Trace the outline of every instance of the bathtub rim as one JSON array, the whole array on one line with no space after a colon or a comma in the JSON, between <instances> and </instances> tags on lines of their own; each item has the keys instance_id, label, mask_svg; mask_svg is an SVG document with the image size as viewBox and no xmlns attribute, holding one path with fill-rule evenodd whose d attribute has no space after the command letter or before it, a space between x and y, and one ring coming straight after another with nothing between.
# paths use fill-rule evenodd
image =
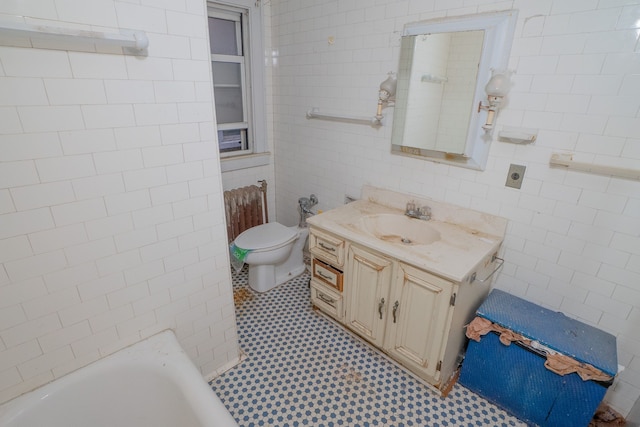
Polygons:
<instances>
[{"instance_id":1,"label":"bathtub rim","mask_svg":"<svg viewBox=\"0 0 640 427\"><path fill-rule=\"evenodd\" d=\"M205 427L222 426L237 426L237 424L219 398L207 383L202 375L180 345L174 333L170 328L122 349L114 353L67 374L37 388L14 398L0 405L0 425L16 421L25 412L36 405L42 400L61 392L67 387L80 383L84 380L88 370L98 373L115 369L119 366L134 366L142 364L155 370L162 370L162 374L170 378L189 403L196 417Z\"/></svg>"}]
</instances>

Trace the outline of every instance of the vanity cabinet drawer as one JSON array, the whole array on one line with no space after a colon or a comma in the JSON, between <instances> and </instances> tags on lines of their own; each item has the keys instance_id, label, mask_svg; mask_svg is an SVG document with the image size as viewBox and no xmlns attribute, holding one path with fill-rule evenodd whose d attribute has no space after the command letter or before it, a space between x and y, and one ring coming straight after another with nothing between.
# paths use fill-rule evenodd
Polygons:
<instances>
[{"instance_id":1,"label":"vanity cabinet drawer","mask_svg":"<svg viewBox=\"0 0 640 427\"><path fill-rule=\"evenodd\" d=\"M323 284L315 279L312 279L310 284L311 290L311 300L314 305L338 320L342 320L343 316L343 300L341 294Z\"/></svg>"},{"instance_id":2,"label":"vanity cabinet drawer","mask_svg":"<svg viewBox=\"0 0 640 427\"><path fill-rule=\"evenodd\" d=\"M325 263L315 258L313 260L313 267L312 272L313 278L319 280L328 285L336 289L341 293L343 289L343 274L341 271L334 268L330 265Z\"/></svg>"},{"instance_id":3,"label":"vanity cabinet drawer","mask_svg":"<svg viewBox=\"0 0 640 427\"><path fill-rule=\"evenodd\" d=\"M309 248L311 253L316 256L331 264L341 267L344 265L345 253L345 241L341 239L317 230L311 228L309 239Z\"/></svg>"}]
</instances>

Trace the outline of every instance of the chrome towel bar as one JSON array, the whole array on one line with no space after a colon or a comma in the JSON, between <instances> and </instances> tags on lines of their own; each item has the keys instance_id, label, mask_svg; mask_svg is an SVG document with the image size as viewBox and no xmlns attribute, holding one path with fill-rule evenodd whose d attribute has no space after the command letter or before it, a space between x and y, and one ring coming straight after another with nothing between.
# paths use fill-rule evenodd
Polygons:
<instances>
[{"instance_id":1,"label":"chrome towel bar","mask_svg":"<svg viewBox=\"0 0 640 427\"><path fill-rule=\"evenodd\" d=\"M488 276L483 279L477 279L477 275L475 271L470 278L470 283L472 283L475 281L481 282L481 283L486 281L490 279L503 265L504 263L504 259L500 258L495 255L492 258L492 263L497 260L499 264Z\"/></svg>"}]
</instances>

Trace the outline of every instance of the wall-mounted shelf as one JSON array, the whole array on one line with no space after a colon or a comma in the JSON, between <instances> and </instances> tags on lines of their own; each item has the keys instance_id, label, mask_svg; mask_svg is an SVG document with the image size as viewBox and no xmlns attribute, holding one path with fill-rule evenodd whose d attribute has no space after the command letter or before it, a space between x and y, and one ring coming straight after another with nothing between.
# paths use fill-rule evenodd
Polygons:
<instances>
[{"instance_id":1,"label":"wall-mounted shelf","mask_svg":"<svg viewBox=\"0 0 640 427\"><path fill-rule=\"evenodd\" d=\"M594 164L576 161L572 160L572 154L568 153L553 153L549 161L550 165L566 167L569 169L603 175L608 175L616 177L631 179L640 180L640 169L635 169L604 165Z\"/></svg>"},{"instance_id":2,"label":"wall-mounted shelf","mask_svg":"<svg viewBox=\"0 0 640 427\"><path fill-rule=\"evenodd\" d=\"M307 119L316 119L334 121L349 123L368 125L374 127L378 127L382 126L381 120L383 117L379 118L375 116L371 117L355 116L345 115L339 114L321 113L318 108L313 108L308 110L306 115Z\"/></svg>"},{"instance_id":3,"label":"wall-mounted shelf","mask_svg":"<svg viewBox=\"0 0 640 427\"><path fill-rule=\"evenodd\" d=\"M534 142L537 138L537 130L510 128L505 128L498 133L499 139L503 141L518 144L528 144Z\"/></svg>"},{"instance_id":4,"label":"wall-mounted shelf","mask_svg":"<svg viewBox=\"0 0 640 427\"><path fill-rule=\"evenodd\" d=\"M80 42L103 46L116 46L134 49L138 53L148 47L149 41L145 33L141 31L125 30L121 30L120 33L113 33L75 29L49 26L43 25L34 25L21 22L5 21L0 21L0 45L3 37L24 37L36 40L66 42Z\"/></svg>"}]
</instances>

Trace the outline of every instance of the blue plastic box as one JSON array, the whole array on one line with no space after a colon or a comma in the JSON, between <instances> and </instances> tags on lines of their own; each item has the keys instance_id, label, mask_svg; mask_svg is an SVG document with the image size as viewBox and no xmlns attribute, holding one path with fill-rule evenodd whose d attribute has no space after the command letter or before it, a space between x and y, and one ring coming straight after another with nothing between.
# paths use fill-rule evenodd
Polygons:
<instances>
[{"instance_id":1,"label":"blue plastic box","mask_svg":"<svg viewBox=\"0 0 640 427\"><path fill-rule=\"evenodd\" d=\"M587 427L611 382L583 381L576 373L560 376L545 368L545 355L529 346L513 343L508 346L501 344L497 333L489 333L481 338L480 342L470 341L462 367L459 380L461 384L531 425L567 427ZM549 310L495 288L477 311L477 315L539 343L555 351L597 368L613 377L617 372L616 340L613 335L567 317L563 314Z\"/></svg>"}]
</instances>

